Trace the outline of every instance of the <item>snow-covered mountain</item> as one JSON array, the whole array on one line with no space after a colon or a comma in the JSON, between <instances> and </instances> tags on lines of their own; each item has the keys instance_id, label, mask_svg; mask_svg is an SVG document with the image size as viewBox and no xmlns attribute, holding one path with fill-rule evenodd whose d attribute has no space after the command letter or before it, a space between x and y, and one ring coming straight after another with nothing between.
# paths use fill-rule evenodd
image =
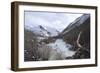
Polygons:
<instances>
[{"instance_id":1,"label":"snow-covered mountain","mask_svg":"<svg viewBox=\"0 0 100 73\"><path fill-rule=\"evenodd\" d=\"M39 36L46 37L48 37L57 36L60 32L54 28L52 28L47 26L37 25L39 26L32 27L28 26L24 26L26 30L27 29L30 30L34 33Z\"/></svg>"}]
</instances>

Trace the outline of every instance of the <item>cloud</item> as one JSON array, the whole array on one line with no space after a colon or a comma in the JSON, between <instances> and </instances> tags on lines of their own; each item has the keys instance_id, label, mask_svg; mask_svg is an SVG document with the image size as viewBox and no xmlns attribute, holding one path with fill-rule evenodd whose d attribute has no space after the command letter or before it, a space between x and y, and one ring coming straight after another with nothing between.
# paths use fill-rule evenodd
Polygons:
<instances>
[{"instance_id":1,"label":"cloud","mask_svg":"<svg viewBox=\"0 0 100 73\"><path fill-rule=\"evenodd\" d=\"M34 12L25 11L25 25L27 26L34 27L40 25L44 26L48 26L56 29L62 31L63 30L72 22L77 18L83 15L84 14L78 14L66 13L62 13L48 12L36 12L32 11Z\"/></svg>"}]
</instances>

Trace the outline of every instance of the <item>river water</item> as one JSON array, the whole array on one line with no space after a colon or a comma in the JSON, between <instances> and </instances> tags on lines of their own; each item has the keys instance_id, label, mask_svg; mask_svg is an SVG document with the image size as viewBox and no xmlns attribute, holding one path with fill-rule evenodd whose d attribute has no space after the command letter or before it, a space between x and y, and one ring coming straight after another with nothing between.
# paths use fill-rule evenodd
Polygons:
<instances>
[{"instance_id":1,"label":"river water","mask_svg":"<svg viewBox=\"0 0 100 73\"><path fill-rule=\"evenodd\" d=\"M47 45L53 48L51 49L56 49L57 51L58 52L63 54L63 56L67 57L71 56L75 54L75 51L72 51L68 49L72 47L70 44L66 44L65 40L64 42L63 39L57 39L55 42L51 43L50 43Z\"/></svg>"}]
</instances>

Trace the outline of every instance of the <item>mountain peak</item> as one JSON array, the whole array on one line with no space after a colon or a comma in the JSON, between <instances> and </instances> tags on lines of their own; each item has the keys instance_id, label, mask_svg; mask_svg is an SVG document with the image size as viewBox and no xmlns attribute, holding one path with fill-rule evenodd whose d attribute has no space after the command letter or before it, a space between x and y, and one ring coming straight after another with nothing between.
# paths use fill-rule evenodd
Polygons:
<instances>
[{"instance_id":1,"label":"mountain peak","mask_svg":"<svg viewBox=\"0 0 100 73\"><path fill-rule=\"evenodd\" d=\"M27 26L23 26L27 29L30 30L37 35L39 35L44 37L53 36L57 36L59 33L59 31L54 28L53 28L46 26L39 25L34 27Z\"/></svg>"}]
</instances>

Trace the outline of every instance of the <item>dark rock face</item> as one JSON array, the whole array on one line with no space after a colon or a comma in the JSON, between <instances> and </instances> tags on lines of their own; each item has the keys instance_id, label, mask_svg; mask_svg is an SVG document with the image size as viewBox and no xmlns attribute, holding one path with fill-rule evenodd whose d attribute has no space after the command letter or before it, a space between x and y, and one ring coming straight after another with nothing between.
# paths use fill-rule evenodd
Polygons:
<instances>
[{"instance_id":1,"label":"dark rock face","mask_svg":"<svg viewBox=\"0 0 100 73\"><path fill-rule=\"evenodd\" d=\"M83 58L90 58L90 15L88 14L84 14L84 15L78 18L65 29L61 34L63 38L66 42L67 43L71 43L69 44L73 45L73 49L72 47L71 50L76 50L75 56L74 54L73 57L75 59L76 59L80 58L78 59ZM80 31L81 33L78 43L83 47L79 47L77 43L78 38Z\"/></svg>"}]
</instances>

